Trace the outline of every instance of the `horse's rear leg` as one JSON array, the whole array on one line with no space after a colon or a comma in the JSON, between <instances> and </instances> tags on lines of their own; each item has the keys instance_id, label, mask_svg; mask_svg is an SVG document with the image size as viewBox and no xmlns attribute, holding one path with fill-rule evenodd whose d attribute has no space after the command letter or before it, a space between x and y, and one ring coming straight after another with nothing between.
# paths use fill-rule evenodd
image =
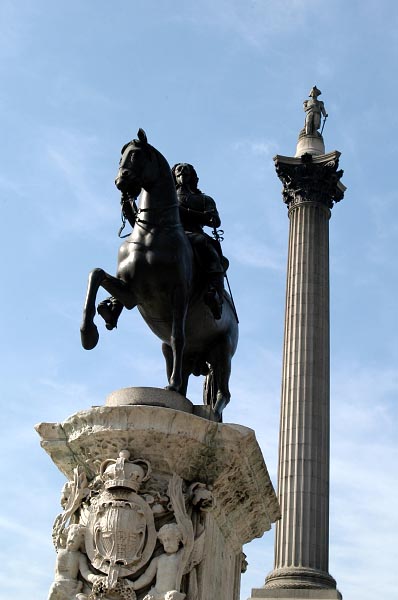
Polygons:
<instances>
[{"instance_id":1,"label":"horse's rear leg","mask_svg":"<svg viewBox=\"0 0 398 600\"><path fill-rule=\"evenodd\" d=\"M170 380L173 368L173 353L171 347L167 344L166 343L162 343L162 350L166 363L166 372L168 381Z\"/></svg>"},{"instance_id":2,"label":"horse's rear leg","mask_svg":"<svg viewBox=\"0 0 398 600\"><path fill-rule=\"evenodd\" d=\"M170 381L172 375L173 369L173 352L171 348L168 344L164 343L162 345L163 356L164 355L166 363L166 371L168 380ZM189 378L192 371L185 365L182 369L182 383L180 389L180 393L185 396L186 396ZM169 385L167 389L170 389Z\"/></svg>"},{"instance_id":3,"label":"horse's rear leg","mask_svg":"<svg viewBox=\"0 0 398 600\"><path fill-rule=\"evenodd\" d=\"M215 399L213 399L213 408L216 416L221 422L222 414L224 409L230 401L229 381L231 372L231 365L232 353L231 344L228 339L217 348L214 365L215 386L217 391Z\"/></svg>"},{"instance_id":4,"label":"horse's rear leg","mask_svg":"<svg viewBox=\"0 0 398 600\"><path fill-rule=\"evenodd\" d=\"M87 291L83 312L83 318L80 330L81 332L81 341L84 348L88 350L93 348L97 345L99 337L98 330L94 322L95 312L96 314L95 304L97 293L100 286L101 286L118 299L122 304L128 308L133 308L135 304L132 294L125 282L106 273L103 269L96 268L89 275Z\"/></svg>"},{"instance_id":5,"label":"horse's rear leg","mask_svg":"<svg viewBox=\"0 0 398 600\"><path fill-rule=\"evenodd\" d=\"M185 342L185 324L187 308L187 303L186 294L179 289L175 291L174 296L173 317L172 330L170 340L170 345L172 350L173 360L173 365L171 374L169 378L169 384L166 389L175 391L182 393L183 380L182 375L182 365Z\"/></svg>"}]
</instances>

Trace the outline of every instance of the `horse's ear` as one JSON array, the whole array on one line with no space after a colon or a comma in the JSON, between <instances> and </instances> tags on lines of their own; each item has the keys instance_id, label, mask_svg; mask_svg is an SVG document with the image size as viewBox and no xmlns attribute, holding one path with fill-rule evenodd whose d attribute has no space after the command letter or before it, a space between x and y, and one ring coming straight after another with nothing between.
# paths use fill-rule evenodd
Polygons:
<instances>
[{"instance_id":1,"label":"horse's ear","mask_svg":"<svg viewBox=\"0 0 398 600\"><path fill-rule=\"evenodd\" d=\"M148 143L147 138L145 131L141 128L139 128L137 135L140 142L145 143L145 144Z\"/></svg>"}]
</instances>

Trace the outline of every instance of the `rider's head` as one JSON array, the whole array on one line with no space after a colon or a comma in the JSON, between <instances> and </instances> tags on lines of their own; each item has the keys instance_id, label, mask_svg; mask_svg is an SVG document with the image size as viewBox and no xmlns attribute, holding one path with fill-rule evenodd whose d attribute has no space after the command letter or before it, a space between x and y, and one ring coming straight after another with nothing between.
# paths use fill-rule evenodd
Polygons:
<instances>
[{"instance_id":1,"label":"rider's head","mask_svg":"<svg viewBox=\"0 0 398 600\"><path fill-rule=\"evenodd\" d=\"M177 189L185 184L189 186L192 192L201 193L197 186L199 179L196 172L195 168L191 164L185 163L177 163L172 169L173 178Z\"/></svg>"}]
</instances>

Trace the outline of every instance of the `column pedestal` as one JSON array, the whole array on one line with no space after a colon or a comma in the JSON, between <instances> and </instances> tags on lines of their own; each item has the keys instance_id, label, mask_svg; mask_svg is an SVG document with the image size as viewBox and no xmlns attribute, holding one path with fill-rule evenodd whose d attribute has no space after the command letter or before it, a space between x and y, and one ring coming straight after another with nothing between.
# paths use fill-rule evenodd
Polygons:
<instances>
[{"instance_id":1,"label":"column pedestal","mask_svg":"<svg viewBox=\"0 0 398 600\"><path fill-rule=\"evenodd\" d=\"M257 599L280 600L342 600L342 596L337 589L277 589L273 590L264 588L254 589L253 588L251 597L252 599L259 598Z\"/></svg>"},{"instance_id":2,"label":"column pedestal","mask_svg":"<svg viewBox=\"0 0 398 600\"><path fill-rule=\"evenodd\" d=\"M106 585L106 599L128 598L142 600L159 588L159 597L166 597L162 584L173 588L170 599L181 600L239 600L242 545L263 534L280 515L277 499L253 431L238 425L220 424L195 415L191 402L172 392L150 388L131 388L111 394L108 405L78 412L62 423L42 423L36 428L42 439L41 445L68 479L62 494L63 511L56 519L53 536L60 561L68 552L68 530L81 529L83 536L79 551L83 557L77 577L70 584L70 600L75 599L76 588L81 588L81 598L96 598L96 585ZM171 527L181 531L174 553L166 549L165 534ZM162 579L157 566L160 560L171 563Z\"/></svg>"}]
</instances>

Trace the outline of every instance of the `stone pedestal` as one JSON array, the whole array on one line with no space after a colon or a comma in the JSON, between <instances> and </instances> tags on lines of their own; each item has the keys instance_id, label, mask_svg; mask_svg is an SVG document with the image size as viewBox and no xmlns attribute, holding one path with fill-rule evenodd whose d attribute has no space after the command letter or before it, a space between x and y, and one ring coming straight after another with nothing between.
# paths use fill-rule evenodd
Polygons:
<instances>
[{"instance_id":1,"label":"stone pedestal","mask_svg":"<svg viewBox=\"0 0 398 600\"><path fill-rule=\"evenodd\" d=\"M95 577L105 579L110 591L103 598L119 598L117 590L149 575L148 565L156 565L159 560L175 559L186 552L180 575L181 585L168 598L195 600L239 600L242 545L263 534L280 515L277 499L253 431L240 425L220 424L195 415L195 409L190 402L171 392L149 388L129 389L112 393L105 405L78 412L62 423L42 423L36 428L42 439L41 445L68 479L62 495L63 511L55 521L54 538L60 556L69 552L61 538L67 529L79 525L84 531L85 541L79 552L87 555L73 584L82 587L82 598L89 598ZM167 553L165 541L158 532L167 522L182 529L179 552ZM155 581L155 575L152 581L125 598L144 598Z\"/></svg>"},{"instance_id":2,"label":"stone pedestal","mask_svg":"<svg viewBox=\"0 0 398 600\"><path fill-rule=\"evenodd\" d=\"M321 155L325 154L325 147L323 138L317 131L313 135L305 133L305 129L300 133L297 145L295 157L300 157L307 153L313 155Z\"/></svg>"},{"instance_id":3,"label":"stone pedestal","mask_svg":"<svg viewBox=\"0 0 398 600\"><path fill-rule=\"evenodd\" d=\"M278 478L278 494L282 516L276 530L274 570L267 576L264 588L253 590L252 598L340 598L335 581L329 573L329 389L330 385L329 316L329 220L333 203L342 199L345 188L340 182L342 171L338 171L338 152L314 156L306 154L300 158L277 156L275 160L277 172L284 185L283 197L288 207L290 221L283 362Z\"/></svg>"}]
</instances>

